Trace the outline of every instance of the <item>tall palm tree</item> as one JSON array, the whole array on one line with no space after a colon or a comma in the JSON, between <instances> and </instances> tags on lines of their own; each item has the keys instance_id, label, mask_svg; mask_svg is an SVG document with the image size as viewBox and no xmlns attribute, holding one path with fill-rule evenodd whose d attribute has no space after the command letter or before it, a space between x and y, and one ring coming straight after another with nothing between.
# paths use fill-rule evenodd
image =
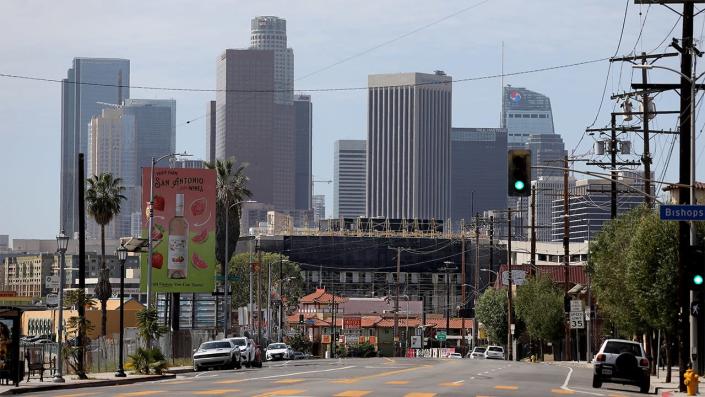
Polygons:
<instances>
[{"instance_id":1,"label":"tall palm tree","mask_svg":"<svg viewBox=\"0 0 705 397\"><path fill-rule=\"evenodd\" d=\"M87 213L101 226L101 268L97 285L95 289L95 294L101 304L101 335L106 336L107 316L107 301L112 294L112 290L109 280L109 271L107 268L105 258L105 226L110 223L115 216L120 213L122 201L126 200L126 196L121 195L125 188L121 184L121 178L114 178L111 173L102 173L99 175L95 175L87 180L89 186L86 192L86 197Z\"/></svg>"},{"instance_id":2,"label":"tall palm tree","mask_svg":"<svg viewBox=\"0 0 705 397\"><path fill-rule=\"evenodd\" d=\"M216 222L216 258L225 267L235 250L240 233L241 204L235 205L233 209L228 210L228 240L228 253L225 253L225 219L226 209L234 204L248 199L252 194L247 185L249 178L245 175L244 171L247 166L246 162L237 165L234 156L226 160L217 160L212 163L206 163L207 168L216 170L216 191L217 199Z\"/></svg>"}]
</instances>

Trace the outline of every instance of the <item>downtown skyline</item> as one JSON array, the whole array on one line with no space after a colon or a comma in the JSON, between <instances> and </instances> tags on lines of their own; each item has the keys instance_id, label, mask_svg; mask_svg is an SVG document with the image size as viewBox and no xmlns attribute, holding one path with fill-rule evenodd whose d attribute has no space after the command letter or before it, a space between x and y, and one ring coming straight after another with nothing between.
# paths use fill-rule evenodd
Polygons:
<instances>
[{"instance_id":1,"label":"downtown skyline","mask_svg":"<svg viewBox=\"0 0 705 397\"><path fill-rule=\"evenodd\" d=\"M364 3L359 9L349 9L340 3L288 9L283 1L261 5L212 3L193 11L195 18L158 16L155 5L140 7L133 3L145 16L135 19L122 7L106 7L101 9L127 21L127 33L116 36L108 30L118 22L104 21L105 29L96 29L95 35L80 36L83 29L90 29L94 21L82 26L52 26L28 32L22 42L0 42L6 56L0 66L0 72L60 79L73 57L109 57L129 59L131 85L201 88L215 89L215 58L227 48L247 47L251 18L258 15L275 15L287 20L289 46L296 50L295 93L302 89L364 87L368 74L444 70L455 79L500 74L501 44L504 40L505 73L610 57L615 51L623 13L610 0L572 6L546 0L531 5L509 0L506 7L492 2L449 1L421 13L422 1L397 10L401 2L385 4ZM0 198L0 234L10 234L10 238L52 238L59 229L60 84L0 78L0 115L4 120L0 135L6 145L6 164L0 175L14 193ZM555 131L563 137L567 151L571 153L583 135L584 128L592 123L599 104L608 63L604 61L582 66L504 78L504 83L539 91L552 99ZM313 125L313 179L333 179L333 143L340 139L363 139L366 135L366 90L333 92L307 92L315 106ZM500 127L501 78L454 83L453 88L453 127ZM197 158L205 158L205 103L215 98L215 93L189 93L131 89L130 97L177 100L177 151L186 150ZM0 5L5 25L17 35L30 18L37 18L31 26L40 26L42 20L68 14L57 6L38 8L18 2L7 2ZM651 29L643 38L645 50L656 48L675 21L675 16L659 9L651 9L647 19ZM646 7L630 5L621 54L632 50ZM571 22L578 13L604 35L595 36L585 31L571 31ZM607 94L627 85L631 71L624 67L622 82L618 85L619 65L614 65ZM475 4L479 5L335 66L335 63L416 30ZM314 194L325 194L328 208L333 208L332 185L314 185ZM27 50L40 42L53 50L39 56ZM606 100L596 126L604 125L612 105ZM83 5L79 17L98 12L97 7L78 1ZM589 151L592 141L585 136L575 154ZM667 97L658 108L672 107L676 99ZM673 81L672 75L654 73L658 80ZM659 152L654 152L657 175L663 170L658 168ZM666 178L673 181L676 167L672 166ZM155 27L147 27L145 17L155 19ZM663 118L660 127L665 129L674 127ZM556 16L545 15L554 7Z\"/></svg>"}]
</instances>

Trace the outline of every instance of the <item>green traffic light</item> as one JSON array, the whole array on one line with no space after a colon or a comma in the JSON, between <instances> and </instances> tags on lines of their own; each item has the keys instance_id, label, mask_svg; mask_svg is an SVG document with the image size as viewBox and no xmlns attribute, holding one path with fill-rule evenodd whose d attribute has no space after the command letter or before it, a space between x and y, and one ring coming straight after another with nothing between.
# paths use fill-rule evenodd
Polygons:
<instances>
[{"instance_id":1,"label":"green traffic light","mask_svg":"<svg viewBox=\"0 0 705 397\"><path fill-rule=\"evenodd\" d=\"M524 189L525 185L523 181L518 180L518 181L515 182L514 186L516 190L520 191Z\"/></svg>"},{"instance_id":2,"label":"green traffic light","mask_svg":"<svg viewBox=\"0 0 705 397\"><path fill-rule=\"evenodd\" d=\"M696 275L693 277L693 281L695 285L699 285L698 286L703 284L703 276L701 275Z\"/></svg>"}]
</instances>

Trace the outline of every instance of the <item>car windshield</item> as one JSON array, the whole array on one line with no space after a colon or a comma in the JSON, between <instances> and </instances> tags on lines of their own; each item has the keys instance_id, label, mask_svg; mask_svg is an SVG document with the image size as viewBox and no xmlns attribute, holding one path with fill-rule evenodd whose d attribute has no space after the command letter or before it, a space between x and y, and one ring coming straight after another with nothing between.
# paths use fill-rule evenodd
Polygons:
<instances>
[{"instance_id":1,"label":"car windshield","mask_svg":"<svg viewBox=\"0 0 705 397\"><path fill-rule=\"evenodd\" d=\"M489 347L488 350L494 352L502 352L503 350L503 348L501 347Z\"/></svg>"},{"instance_id":2,"label":"car windshield","mask_svg":"<svg viewBox=\"0 0 705 397\"><path fill-rule=\"evenodd\" d=\"M234 343L237 346L246 346L246 341L243 339L230 339L230 341Z\"/></svg>"},{"instance_id":3,"label":"car windshield","mask_svg":"<svg viewBox=\"0 0 705 397\"><path fill-rule=\"evenodd\" d=\"M271 344L266 348L269 349L285 349L287 348L285 344L279 343L274 343L276 344Z\"/></svg>"},{"instance_id":4,"label":"car windshield","mask_svg":"<svg viewBox=\"0 0 705 397\"><path fill-rule=\"evenodd\" d=\"M608 341L604 349L604 353L617 354L626 353L630 353L636 356L642 356L641 345L634 343L622 342L612 341Z\"/></svg>"},{"instance_id":5,"label":"car windshield","mask_svg":"<svg viewBox=\"0 0 705 397\"><path fill-rule=\"evenodd\" d=\"M204 343L201 345L201 349L205 350L214 349L226 349L231 347L230 343L225 341L218 341L216 342L210 342Z\"/></svg>"},{"instance_id":6,"label":"car windshield","mask_svg":"<svg viewBox=\"0 0 705 397\"><path fill-rule=\"evenodd\" d=\"M478 347L474 348L473 352L482 353L486 352L485 351L485 348L481 347Z\"/></svg>"}]
</instances>

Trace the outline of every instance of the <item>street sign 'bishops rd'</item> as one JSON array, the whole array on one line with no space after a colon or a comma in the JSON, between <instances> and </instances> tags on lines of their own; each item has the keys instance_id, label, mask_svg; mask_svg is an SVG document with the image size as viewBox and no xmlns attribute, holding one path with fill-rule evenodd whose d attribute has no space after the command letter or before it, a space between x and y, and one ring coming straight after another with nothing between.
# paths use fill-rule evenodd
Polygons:
<instances>
[{"instance_id":1,"label":"street sign 'bishops rd'","mask_svg":"<svg viewBox=\"0 0 705 397\"><path fill-rule=\"evenodd\" d=\"M705 205L660 205L660 220L685 221L705 221Z\"/></svg>"}]
</instances>

